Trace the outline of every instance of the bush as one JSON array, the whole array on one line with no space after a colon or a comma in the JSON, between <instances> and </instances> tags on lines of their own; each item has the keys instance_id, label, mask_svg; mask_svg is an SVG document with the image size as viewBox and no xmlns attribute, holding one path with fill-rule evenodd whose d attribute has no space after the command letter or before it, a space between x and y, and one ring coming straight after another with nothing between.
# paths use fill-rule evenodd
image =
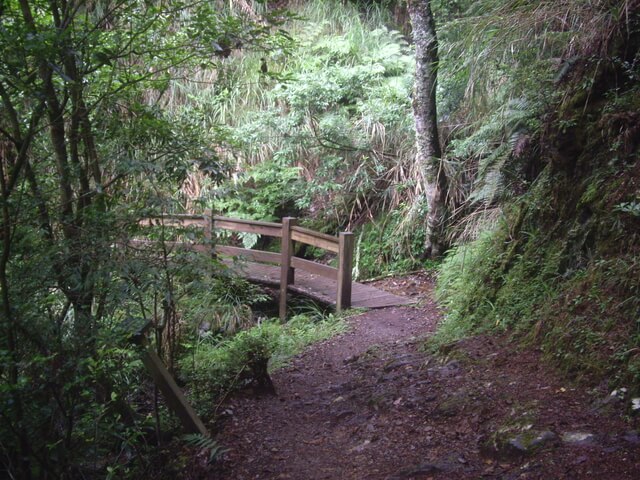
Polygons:
<instances>
[{"instance_id":1,"label":"bush","mask_svg":"<svg viewBox=\"0 0 640 480\"><path fill-rule=\"evenodd\" d=\"M441 305L445 308L445 316L434 338L436 344L446 343L456 340L479 330L485 330L494 326L494 301L497 287L496 279L492 277L499 258L501 244L499 236L496 232L486 232L479 239L466 245L457 246L450 250L441 266L436 291L436 296Z\"/></svg>"},{"instance_id":2,"label":"bush","mask_svg":"<svg viewBox=\"0 0 640 480\"><path fill-rule=\"evenodd\" d=\"M270 392L273 388L267 369L282 365L286 359L302 350L306 345L325 339L344 330L344 324L341 319L333 316L319 318L308 315L297 315L284 325L275 320L266 321L248 330L243 331L228 339L220 341L215 338L206 338L193 348L191 353L183 357L179 363L181 374L191 387L190 394L197 409L204 415L210 414L212 409L232 391L250 387L259 392Z\"/></svg>"}]
</instances>

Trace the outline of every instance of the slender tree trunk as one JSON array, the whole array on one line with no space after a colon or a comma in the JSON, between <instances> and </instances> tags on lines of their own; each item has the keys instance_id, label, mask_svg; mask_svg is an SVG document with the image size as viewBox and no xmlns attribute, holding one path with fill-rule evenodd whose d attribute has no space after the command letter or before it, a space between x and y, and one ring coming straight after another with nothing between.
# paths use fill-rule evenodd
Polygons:
<instances>
[{"instance_id":1,"label":"slender tree trunk","mask_svg":"<svg viewBox=\"0 0 640 480\"><path fill-rule=\"evenodd\" d=\"M23 403L19 383L19 360L16 329L17 320L13 314L9 289L8 265L11 256L13 220L11 214L9 204L9 193L4 165L5 159L0 157L0 197L2 216L0 227L0 234L2 242L0 257L0 295L2 306L2 317L0 317L0 330L6 339L1 346L7 349L8 357L8 381L12 403L11 407L15 424L19 432L18 437L18 446L19 450L10 454L10 461L16 464L23 478L27 480L31 478L31 467L29 461L30 448L27 436L22 430L24 419ZM11 163L7 161L7 165Z\"/></svg>"},{"instance_id":2,"label":"slender tree trunk","mask_svg":"<svg viewBox=\"0 0 640 480\"><path fill-rule=\"evenodd\" d=\"M447 179L441 164L441 151L437 123L436 92L438 60L438 44L433 17L429 0L408 0L408 9L413 31L416 54L416 73L413 103L417 148L416 161L423 170L425 178L425 192L428 204L428 211L425 250L427 257L436 257L442 254L447 247L445 232L447 216L446 199L448 187Z\"/></svg>"}]
</instances>

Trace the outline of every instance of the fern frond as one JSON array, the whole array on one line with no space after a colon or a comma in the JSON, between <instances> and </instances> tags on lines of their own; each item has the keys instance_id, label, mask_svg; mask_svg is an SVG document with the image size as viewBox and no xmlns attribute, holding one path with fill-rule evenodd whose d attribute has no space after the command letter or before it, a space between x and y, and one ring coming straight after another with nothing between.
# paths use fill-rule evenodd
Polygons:
<instances>
[{"instance_id":1,"label":"fern frond","mask_svg":"<svg viewBox=\"0 0 640 480\"><path fill-rule=\"evenodd\" d=\"M217 441L208 436L198 433L192 434L185 434L182 438L188 446L209 452L208 453L208 463L210 464L214 463L224 455L228 450L219 445Z\"/></svg>"}]
</instances>

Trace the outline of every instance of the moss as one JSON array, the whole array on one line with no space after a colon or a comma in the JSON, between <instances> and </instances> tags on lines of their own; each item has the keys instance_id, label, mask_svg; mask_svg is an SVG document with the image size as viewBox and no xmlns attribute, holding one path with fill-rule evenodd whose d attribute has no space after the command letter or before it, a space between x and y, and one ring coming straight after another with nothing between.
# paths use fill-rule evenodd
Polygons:
<instances>
[{"instance_id":1,"label":"moss","mask_svg":"<svg viewBox=\"0 0 640 480\"><path fill-rule=\"evenodd\" d=\"M528 159L532 165L547 165L526 190L504 207L505 221L472 244L457 247L442 264L437 293L446 310L446 316L436 336L443 344L480 331L513 332L517 338L541 348L548 363L574 378L600 383L605 378L640 393L640 216L634 211L640 189L640 101L637 70L629 70L629 59L638 57L637 37L617 40L607 59L594 58L572 71L545 117L541 118L543 135L537 148L538 154ZM627 41L629 49L616 52Z\"/></svg>"},{"instance_id":2,"label":"moss","mask_svg":"<svg viewBox=\"0 0 640 480\"><path fill-rule=\"evenodd\" d=\"M534 187L523 199L522 206L510 210L504 223L472 244L456 248L443 263L437 290L439 298L446 308L446 316L436 336L436 342L447 343L471 334L490 331L511 331L525 342L540 346L547 361L572 378L596 382L603 377L611 377L614 383L640 390L640 329L637 318L640 307L640 251L639 238L624 232L624 228L614 226L623 221L604 206L615 192L608 191L611 185L622 185L617 179L618 172L603 164L572 185L562 173L555 183L554 176ZM560 211L547 208L551 195L566 206Z\"/></svg>"},{"instance_id":3,"label":"moss","mask_svg":"<svg viewBox=\"0 0 640 480\"><path fill-rule=\"evenodd\" d=\"M602 179L596 179L589 182L578 203L578 207L589 205L593 203L600 198L602 187Z\"/></svg>"}]
</instances>

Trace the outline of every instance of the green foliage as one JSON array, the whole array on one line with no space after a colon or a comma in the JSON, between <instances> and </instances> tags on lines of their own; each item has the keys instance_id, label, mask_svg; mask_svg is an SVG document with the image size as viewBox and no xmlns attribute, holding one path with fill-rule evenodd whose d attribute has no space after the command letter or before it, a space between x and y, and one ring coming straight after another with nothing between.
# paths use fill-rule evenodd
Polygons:
<instances>
[{"instance_id":1,"label":"green foliage","mask_svg":"<svg viewBox=\"0 0 640 480\"><path fill-rule=\"evenodd\" d=\"M389 273L398 273L407 272L423 266L420 256L423 250L424 240L424 230L415 227L426 213L424 202L410 206L402 206L386 214L381 215L380 221L363 224L359 232L355 231L356 239L354 258L354 279L366 279Z\"/></svg>"},{"instance_id":2,"label":"green foliage","mask_svg":"<svg viewBox=\"0 0 640 480\"><path fill-rule=\"evenodd\" d=\"M627 202L622 202L619 204L614 206L614 212L620 212L625 213L633 216L637 218L640 217L640 200L635 200Z\"/></svg>"},{"instance_id":3,"label":"green foliage","mask_svg":"<svg viewBox=\"0 0 640 480\"><path fill-rule=\"evenodd\" d=\"M276 368L286 363L289 358L296 354L301 352L306 346L329 338L333 336L344 332L347 328L343 318L332 314L325 315L315 311L295 315L284 325L278 347L272 358L272 367Z\"/></svg>"},{"instance_id":4,"label":"green foliage","mask_svg":"<svg viewBox=\"0 0 640 480\"><path fill-rule=\"evenodd\" d=\"M435 339L436 344L450 342L470 334L507 331L541 348L547 360L570 376L599 382L605 377L638 391L637 260L637 144L629 141L637 113L637 42L625 40L628 28L637 28L637 11L623 19L618 8L625 2L544 2L532 3L504 0L483 0L471 3L464 14L448 10L448 2L436 3L450 15L440 26L442 57L440 87L449 94L439 104L450 129L446 164L455 188L450 195L456 211L452 236L460 241L443 262L436 292L447 313ZM622 44L626 60L617 57ZM561 27L556 21L561 11L564 19ZM624 86L614 79L624 78Z\"/></svg>"},{"instance_id":5,"label":"green foliage","mask_svg":"<svg viewBox=\"0 0 640 480\"><path fill-rule=\"evenodd\" d=\"M208 452L208 463L213 464L225 454L228 451L219 445L217 441L207 436L200 434L187 434L182 437L186 444L204 451Z\"/></svg>"},{"instance_id":6,"label":"green foliage","mask_svg":"<svg viewBox=\"0 0 640 480\"><path fill-rule=\"evenodd\" d=\"M478 239L467 245L455 247L448 253L440 268L436 293L436 297L447 313L439 327L434 340L437 344L450 342L464 337L476 331L484 331L500 324L495 319L494 305L496 290L495 270L499 264L499 257L501 246L500 236L495 233L485 233Z\"/></svg>"},{"instance_id":7,"label":"green foliage","mask_svg":"<svg viewBox=\"0 0 640 480\"><path fill-rule=\"evenodd\" d=\"M206 331L228 336L254 325L255 317L252 310L252 306L271 300L259 287L238 276L227 272L205 279L199 278L187 284L177 283L176 288L179 298L177 307L182 313L182 321L187 332L193 335Z\"/></svg>"},{"instance_id":8,"label":"green foliage","mask_svg":"<svg viewBox=\"0 0 640 480\"><path fill-rule=\"evenodd\" d=\"M265 366L277 347L281 328L276 322L264 322L248 330L242 331L232 337L217 343L205 340L199 344L186 356L180 361L180 368L183 376L191 386L190 394L200 412L209 415L216 402L224 398L230 391L243 388L266 379L257 377L263 372L260 367Z\"/></svg>"},{"instance_id":9,"label":"green foliage","mask_svg":"<svg viewBox=\"0 0 640 480\"><path fill-rule=\"evenodd\" d=\"M548 361L572 377L597 382L605 376L611 379L611 386L623 384L638 390L637 359L638 332L637 235L629 234L637 216L618 210L618 215L612 215L612 206L616 211L616 199L624 195L625 186L613 181L617 174L607 159L612 154L607 143L597 146L598 138L592 136L593 148L585 149L592 171L579 180L564 178L562 174L551 175L548 168L523 198L520 207L508 210L502 223L473 242L455 248L442 264L437 290L438 298L446 310L446 316L434 339L436 345L450 342L471 334L510 331L524 341L539 346Z\"/></svg>"},{"instance_id":10,"label":"green foliage","mask_svg":"<svg viewBox=\"0 0 640 480\"><path fill-rule=\"evenodd\" d=\"M277 157L271 161L260 163L248 169L219 199L216 203L216 210L227 216L239 218L268 221L278 221L284 216L295 214L295 202L303 193L303 184L299 177L299 167L287 166L287 158Z\"/></svg>"},{"instance_id":11,"label":"green foliage","mask_svg":"<svg viewBox=\"0 0 640 480\"><path fill-rule=\"evenodd\" d=\"M573 69L581 51L594 52L590 45L595 31L610 28L610 18L605 6L597 3L544 1L535 3L506 0L481 0L472 2L435 2L436 18L440 19L438 30L440 46L438 105L447 144L444 154L451 185L450 200L453 213L451 234L452 240L467 241L476 238L483 229L493 227L501 206L528 189L539 171L535 166L543 124L540 120L545 112L550 111L563 94L559 82ZM557 127L567 129L573 120L564 118ZM582 98L588 97L589 85L584 85ZM561 26L557 18L565 18Z\"/></svg>"},{"instance_id":12,"label":"green foliage","mask_svg":"<svg viewBox=\"0 0 640 480\"><path fill-rule=\"evenodd\" d=\"M181 375L191 384L190 394L199 410L204 414L211 414L217 403L232 391L250 386L260 385L265 379L267 364L278 367L289 357L298 352L306 345L329 337L344 330L344 323L336 317L316 318L305 315L297 315L283 325L276 321L265 321L230 338L219 340L206 336L180 362Z\"/></svg>"},{"instance_id":13,"label":"green foliage","mask_svg":"<svg viewBox=\"0 0 640 480\"><path fill-rule=\"evenodd\" d=\"M301 18L287 25L297 42L288 56L274 50L265 57L269 75L261 74L258 55L248 55L228 62L227 71L236 81L225 82L225 109L224 118L229 123L228 136L232 147L229 151L239 168L240 186L228 184L225 191L237 193L237 200L224 196L221 207L225 212L235 212L255 218L270 219L290 212L311 217L329 230L341 227L364 216L377 213L411 198L419 189L412 157L413 126L410 101L413 64L411 48L401 34L384 26L385 18L382 10L373 8L364 14L348 3L325 1L300 5ZM255 185L245 180L255 178Z\"/></svg>"},{"instance_id":14,"label":"green foliage","mask_svg":"<svg viewBox=\"0 0 640 480\"><path fill-rule=\"evenodd\" d=\"M163 230L156 248L131 246L129 239L140 231L136 222L145 214L179 210L199 195L182 194L185 184L199 176L215 186L228 172L217 150L225 133L214 125L204 131L202 119L176 108L166 108L167 92L174 90L174 76L188 76L198 67L215 68L222 40L233 39L232 46L284 48L287 35L272 32L274 24L267 18L255 23L209 1L187 5L180 2L80 2L71 7L66 2L2 1L0 39L3 61L0 70L0 214L0 289L2 293L0 327L0 400L2 415L0 438L2 471L15 478L51 478L144 475L145 429L149 427L146 404L149 388L141 390L140 363L127 335L116 328L126 318L140 317L153 323L157 346L171 367L178 348L180 299L197 290L195 279L211 277L217 266L184 252L171 253ZM154 412L159 419L165 414L162 405Z\"/></svg>"}]
</instances>

